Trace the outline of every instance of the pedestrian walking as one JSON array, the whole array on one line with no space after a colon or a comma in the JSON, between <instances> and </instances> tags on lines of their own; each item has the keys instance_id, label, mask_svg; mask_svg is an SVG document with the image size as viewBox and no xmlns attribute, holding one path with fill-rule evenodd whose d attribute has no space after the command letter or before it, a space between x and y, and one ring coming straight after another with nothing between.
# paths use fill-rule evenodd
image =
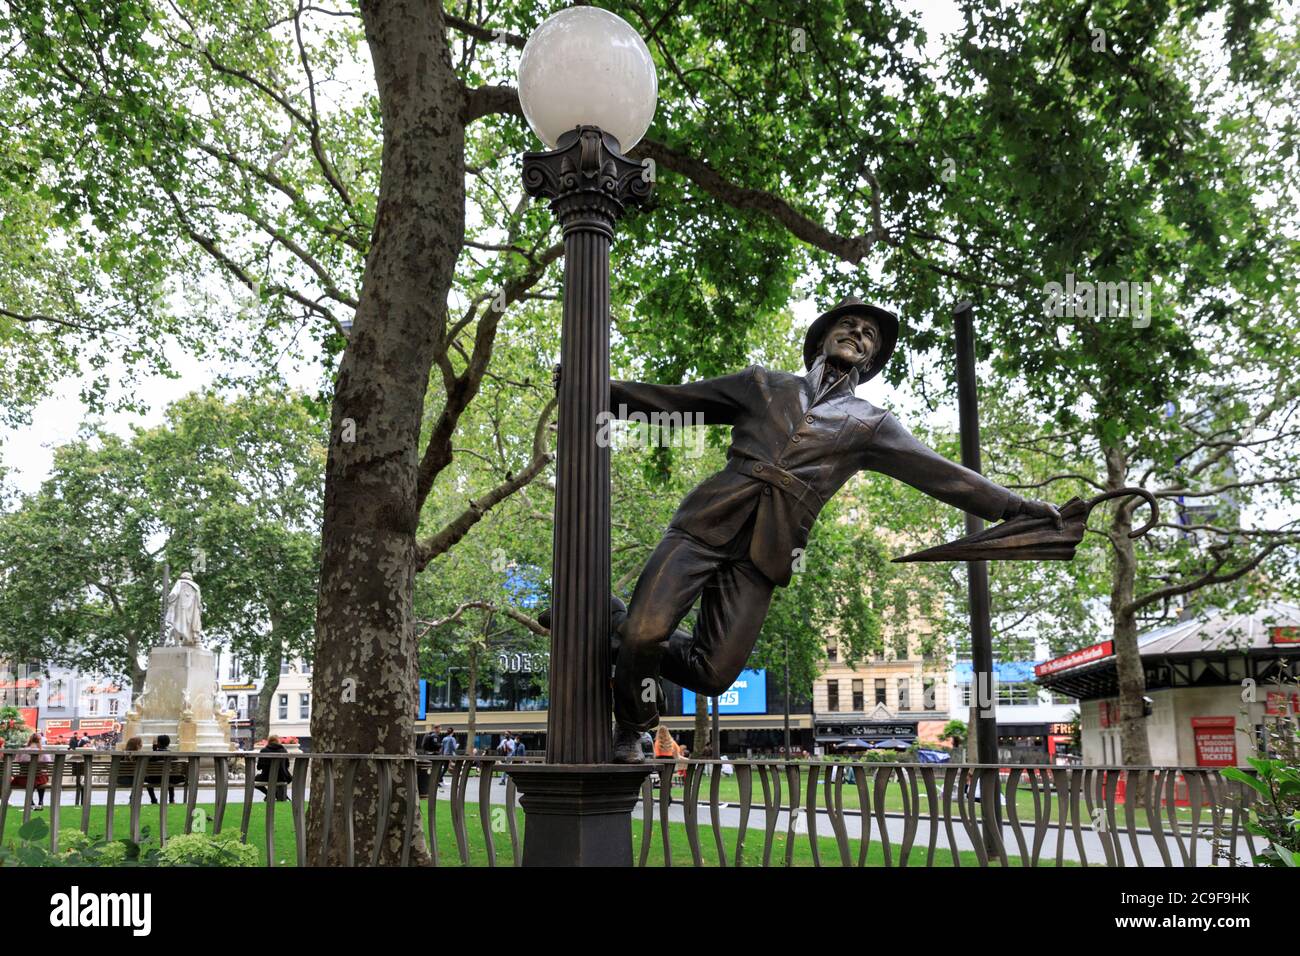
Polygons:
<instances>
[{"instance_id":1,"label":"pedestrian walking","mask_svg":"<svg viewBox=\"0 0 1300 956\"><path fill-rule=\"evenodd\" d=\"M440 748L439 728L436 724L430 731L423 736L420 742L419 751L426 755L436 755ZM419 796L423 798L428 796L428 786L431 773L427 763L419 763L417 770L417 784Z\"/></svg>"},{"instance_id":2,"label":"pedestrian walking","mask_svg":"<svg viewBox=\"0 0 1300 956\"><path fill-rule=\"evenodd\" d=\"M457 751L457 743L454 734L454 728L450 726L445 728L445 734L441 740L440 751L443 756L454 756ZM439 769L438 783L437 784L440 789L443 785L443 780L448 764L447 762L443 762Z\"/></svg>"}]
</instances>

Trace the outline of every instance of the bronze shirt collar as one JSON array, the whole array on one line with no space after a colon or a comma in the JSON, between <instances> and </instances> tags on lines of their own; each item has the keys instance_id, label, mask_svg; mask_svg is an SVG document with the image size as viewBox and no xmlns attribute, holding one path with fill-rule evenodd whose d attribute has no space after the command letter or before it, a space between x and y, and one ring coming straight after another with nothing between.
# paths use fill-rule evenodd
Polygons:
<instances>
[{"instance_id":1,"label":"bronze shirt collar","mask_svg":"<svg viewBox=\"0 0 1300 956\"><path fill-rule=\"evenodd\" d=\"M857 366L837 377L828 366L824 355L817 358L805 377L811 392L810 406L839 396L844 393L852 395L857 387L859 377Z\"/></svg>"}]
</instances>

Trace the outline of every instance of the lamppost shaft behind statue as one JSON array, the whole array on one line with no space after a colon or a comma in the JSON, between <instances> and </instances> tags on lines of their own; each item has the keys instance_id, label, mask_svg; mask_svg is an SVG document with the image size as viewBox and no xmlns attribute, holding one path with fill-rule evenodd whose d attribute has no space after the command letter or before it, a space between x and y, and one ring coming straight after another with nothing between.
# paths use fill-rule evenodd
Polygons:
<instances>
[{"instance_id":1,"label":"lamppost shaft behind statue","mask_svg":"<svg viewBox=\"0 0 1300 956\"><path fill-rule=\"evenodd\" d=\"M609 654L610 590L610 453L608 445L597 440L601 416L609 406L610 249L616 222L627 205L645 200L652 187L642 166L622 156L615 138L589 125L564 134L555 150L524 154L523 181L530 195L547 198L564 231L565 257L553 553L550 686L547 747L548 762L562 764L599 764L610 760Z\"/></svg>"}]
</instances>

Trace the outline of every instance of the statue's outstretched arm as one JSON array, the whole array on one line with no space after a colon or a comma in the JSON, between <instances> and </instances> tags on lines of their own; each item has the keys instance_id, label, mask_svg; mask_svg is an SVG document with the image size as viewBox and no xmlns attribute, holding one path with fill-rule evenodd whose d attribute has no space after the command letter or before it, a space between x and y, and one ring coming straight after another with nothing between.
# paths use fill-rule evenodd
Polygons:
<instances>
[{"instance_id":1,"label":"statue's outstretched arm","mask_svg":"<svg viewBox=\"0 0 1300 956\"><path fill-rule=\"evenodd\" d=\"M703 416L703 424L733 425L739 416L750 405L753 377L752 368L737 373L680 385L660 385L636 382L611 381L610 390L611 411L615 417L623 418L635 413L649 414L660 413L691 413Z\"/></svg>"},{"instance_id":2,"label":"statue's outstretched arm","mask_svg":"<svg viewBox=\"0 0 1300 956\"><path fill-rule=\"evenodd\" d=\"M891 413L886 413L876 430L867 451L867 468L896 478L939 500L990 521L996 521L1020 512L1027 503L1019 495L975 472L945 458L920 442Z\"/></svg>"}]
</instances>

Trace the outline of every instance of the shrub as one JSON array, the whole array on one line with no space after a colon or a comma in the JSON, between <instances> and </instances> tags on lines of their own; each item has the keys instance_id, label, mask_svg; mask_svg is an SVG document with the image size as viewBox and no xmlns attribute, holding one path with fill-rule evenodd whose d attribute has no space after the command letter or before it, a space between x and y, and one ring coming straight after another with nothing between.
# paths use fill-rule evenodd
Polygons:
<instances>
[{"instance_id":1,"label":"shrub","mask_svg":"<svg viewBox=\"0 0 1300 956\"><path fill-rule=\"evenodd\" d=\"M196 866L209 867L218 866L255 867L259 865L259 855L256 847L250 844L241 843L232 836L211 836L198 832L171 837L161 849L159 865L170 866Z\"/></svg>"},{"instance_id":2,"label":"shrub","mask_svg":"<svg viewBox=\"0 0 1300 956\"><path fill-rule=\"evenodd\" d=\"M1252 775L1237 768L1224 768L1222 775L1252 788L1260 796L1252 805L1253 818L1245 824L1250 832L1269 840L1269 846L1253 858L1258 866L1300 868L1300 720L1292 717L1268 728L1271 747L1276 756L1246 758L1258 774Z\"/></svg>"},{"instance_id":3,"label":"shrub","mask_svg":"<svg viewBox=\"0 0 1300 956\"><path fill-rule=\"evenodd\" d=\"M233 835L213 836L202 833L181 834L173 837L162 847L150 844L148 830L142 831L143 840L138 844L128 839L107 842L100 836L90 837L78 830L61 831L58 852L49 851L49 828L44 819L38 817L30 820L19 829L16 841L7 846L0 846L0 866L9 865L40 867L221 866L258 866L259 856L256 846L240 843Z\"/></svg>"}]
</instances>

